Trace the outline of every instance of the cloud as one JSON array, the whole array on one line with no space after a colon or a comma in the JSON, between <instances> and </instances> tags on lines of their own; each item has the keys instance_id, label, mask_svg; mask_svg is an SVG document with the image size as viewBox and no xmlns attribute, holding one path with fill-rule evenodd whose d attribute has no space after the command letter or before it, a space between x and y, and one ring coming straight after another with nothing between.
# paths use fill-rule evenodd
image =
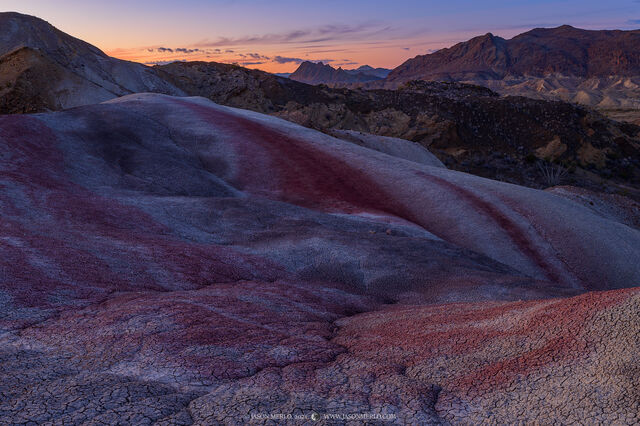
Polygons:
<instances>
[{"instance_id":1,"label":"cloud","mask_svg":"<svg viewBox=\"0 0 640 426\"><path fill-rule=\"evenodd\" d=\"M336 59L318 59L316 60L308 60L309 62L318 63L333 63L337 61Z\"/></svg>"},{"instance_id":2,"label":"cloud","mask_svg":"<svg viewBox=\"0 0 640 426\"><path fill-rule=\"evenodd\" d=\"M409 47L404 47L403 50L404 50L408 51L412 49Z\"/></svg>"},{"instance_id":3,"label":"cloud","mask_svg":"<svg viewBox=\"0 0 640 426\"><path fill-rule=\"evenodd\" d=\"M188 54L204 52L201 49L197 48L192 49L184 48L178 48L174 50L177 52Z\"/></svg>"},{"instance_id":4,"label":"cloud","mask_svg":"<svg viewBox=\"0 0 640 426\"><path fill-rule=\"evenodd\" d=\"M164 65L176 62L187 62L184 60L159 60L157 61L148 61L143 63L143 64L148 65Z\"/></svg>"},{"instance_id":5,"label":"cloud","mask_svg":"<svg viewBox=\"0 0 640 426\"><path fill-rule=\"evenodd\" d=\"M271 58L267 56L262 55L257 53L249 53L245 54L240 54L238 55L244 58L251 58L255 60L271 60Z\"/></svg>"},{"instance_id":6,"label":"cloud","mask_svg":"<svg viewBox=\"0 0 640 426\"><path fill-rule=\"evenodd\" d=\"M238 64L243 66L256 65L261 65L267 63L266 61L237 61L233 63L236 64Z\"/></svg>"},{"instance_id":7,"label":"cloud","mask_svg":"<svg viewBox=\"0 0 640 426\"><path fill-rule=\"evenodd\" d=\"M205 53L205 51L198 48L173 48L159 47L155 49L151 48L146 49L149 52L153 52L155 51L159 53L181 53L186 54L201 53Z\"/></svg>"},{"instance_id":8,"label":"cloud","mask_svg":"<svg viewBox=\"0 0 640 426\"><path fill-rule=\"evenodd\" d=\"M146 65L163 65L178 61L205 60L212 60L237 64L244 67L274 64L281 65L293 64L298 65L306 61L317 63L348 65L357 65L351 60L341 55L336 58L327 58L312 51L302 52L301 56L270 55L254 50L214 48L186 47L176 47L155 46L135 49L126 52L126 56L121 51L119 56L125 56L129 59L139 60ZM143 57L136 58L137 54Z\"/></svg>"},{"instance_id":9,"label":"cloud","mask_svg":"<svg viewBox=\"0 0 640 426\"><path fill-rule=\"evenodd\" d=\"M633 25L637 25L640 24L640 19L630 19L632 20L628 20L628 23ZM640 3L640 1L637 2Z\"/></svg>"},{"instance_id":10,"label":"cloud","mask_svg":"<svg viewBox=\"0 0 640 426\"><path fill-rule=\"evenodd\" d=\"M295 63L299 64L305 61L304 59L299 58L285 57L277 55L278 56L273 57L272 61L281 64L291 63Z\"/></svg>"},{"instance_id":11,"label":"cloud","mask_svg":"<svg viewBox=\"0 0 640 426\"><path fill-rule=\"evenodd\" d=\"M380 23L374 22L368 22L356 25L326 25L310 29L289 31L289 32L247 36L234 38L226 37L221 37L216 40L203 40L193 45L200 47L220 47L248 45L262 45L296 43L309 43L313 44L321 42L332 41L341 41L349 39L362 39L378 33L390 30L391 28L387 26L383 27Z\"/></svg>"}]
</instances>

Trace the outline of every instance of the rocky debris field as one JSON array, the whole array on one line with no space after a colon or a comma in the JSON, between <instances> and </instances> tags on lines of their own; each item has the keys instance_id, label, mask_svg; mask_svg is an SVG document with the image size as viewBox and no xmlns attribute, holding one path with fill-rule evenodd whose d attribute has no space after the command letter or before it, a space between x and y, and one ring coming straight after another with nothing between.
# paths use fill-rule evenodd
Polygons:
<instances>
[{"instance_id":1,"label":"rocky debris field","mask_svg":"<svg viewBox=\"0 0 640 426\"><path fill-rule=\"evenodd\" d=\"M0 116L0 419L2 423L181 424L311 423L311 413L318 413L320 424L360 424L357 415L377 416L398 424L565 423L587 419L610 424L638 423L640 378L636 358L639 348L640 239L633 202L621 196L613 198L569 188L541 191L448 170L425 153L406 159L413 147L395 139L387 152L379 149L383 141L350 133L350 142L267 115L220 106L206 99L143 94L58 113ZM268 415L298 416L275 421Z\"/></svg>"}]
</instances>

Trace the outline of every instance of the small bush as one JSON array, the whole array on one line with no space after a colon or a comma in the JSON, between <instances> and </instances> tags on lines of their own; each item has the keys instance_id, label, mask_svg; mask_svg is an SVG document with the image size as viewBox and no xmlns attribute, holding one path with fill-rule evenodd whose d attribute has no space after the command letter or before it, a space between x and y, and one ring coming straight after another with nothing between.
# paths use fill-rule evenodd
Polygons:
<instances>
[{"instance_id":1,"label":"small bush","mask_svg":"<svg viewBox=\"0 0 640 426\"><path fill-rule=\"evenodd\" d=\"M554 164L544 161L538 161L537 166L539 173L542 178L544 183L549 187L556 186L560 185L566 177L568 172L566 168L559 164Z\"/></svg>"}]
</instances>

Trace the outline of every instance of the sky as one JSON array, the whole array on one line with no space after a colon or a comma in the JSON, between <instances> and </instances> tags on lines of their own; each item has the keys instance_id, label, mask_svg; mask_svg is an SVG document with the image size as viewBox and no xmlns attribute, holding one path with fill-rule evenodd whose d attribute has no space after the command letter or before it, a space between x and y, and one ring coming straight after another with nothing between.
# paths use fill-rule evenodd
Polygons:
<instances>
[{"instance_id":1,"label":"sky","mask_svg":"<svg viewBox=\"0 0 640 426\"><path fill-rule=\"evenodd\" d=\"M118 0L102 1L80 0L0 0L0 11L15 11L34 15L46 20L61 30L97 46L111 56L150 64L184 60L198 60L234 63L271 72L292 72L303 60L322 61L335 67L354 68L366 64L376 67L394 68L409 58L434 51L488 32L507 38L536 27L553 27L567 24L586 29L640 29L640 0L368 0L172 0Z\"/></svg>"}]
</instances>

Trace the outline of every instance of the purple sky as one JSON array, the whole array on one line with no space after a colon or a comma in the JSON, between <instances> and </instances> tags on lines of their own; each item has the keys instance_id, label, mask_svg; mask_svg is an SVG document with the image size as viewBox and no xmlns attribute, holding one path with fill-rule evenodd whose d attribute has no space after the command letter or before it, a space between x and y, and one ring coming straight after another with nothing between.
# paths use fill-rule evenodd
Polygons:
<instances>
[{"instance_id":1,"label":"purple sky","mask_svg":"<svg viewBox=\"0 0 640 426\"><path fill-rule=\"evenodd\" d=\"M509 37L535 27L549 27L568 24L583 28L599 29L610 28L625 29L640 28L640 0L536 0L486 0L482 1L458 0L439 1L423 0L370 1L360 0L337 1L269 0L190 0L174 1L160 0L112 1L48 0L0 0L0 10L17 11L38 16L50 22L62 30L96 45L114 56L146 62L192 59L238 63L271 71L292 71L301 60L324 60L336 66L352 67L366 63L374 66L395 67L408 58L450 45L487 32Z\"/></svg>"}]
</instances>

